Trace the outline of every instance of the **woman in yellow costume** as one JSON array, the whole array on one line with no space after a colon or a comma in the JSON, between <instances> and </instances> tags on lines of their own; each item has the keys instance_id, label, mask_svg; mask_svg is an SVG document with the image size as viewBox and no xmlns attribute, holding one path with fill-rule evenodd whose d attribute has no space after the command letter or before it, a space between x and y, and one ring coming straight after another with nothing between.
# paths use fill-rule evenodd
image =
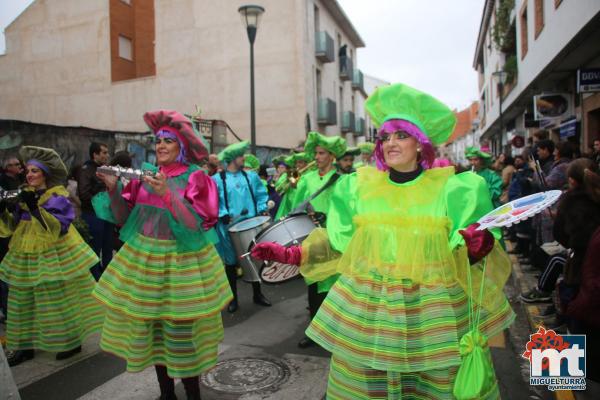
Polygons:
<instances>
[{"instance_id":1,"label":"woman in yellow costume","mask_svg":"<svg viewBox=\"0 0 600 400\"><path fill-rule=\"evenodd\" d=\"M375 151L376 167L364 167L339 179L331 200L327 229L316 229L300 246L287 248L271 243L260 244L253 249L254 257L299 264L305 278L318 281L336 273L340 275L306 332L308 336L332 354L327 399L495 399L500 395L485 338L508 327L515 317L501 289L510 273L510 261L498 243L500 231L477 230L476 221L493 208L483 178L469 172L455 175L453 167L430 168L434 160L433 145L443 143L453 131L456 120L451 110L435 98L401 83L380 88L366 101L366 108L379 130ZM473 357L480 357L479 381L472 376Z\"/></svg>"},{"instance_id":2,"label":"woman in yellow costume","mask_svg":"<svg viewBox=\"0 0 600 400\"><path fill-rule=\"evenodd\" d=\"M56 359L61 360L80 352L82 342L87 335L101 328L103 315L100 307L91 296L95 281L88 270L99 261L94 252L83 240L72 224L75 217L75 210L68 198L69 194L63 185L66 181L67 170L58 154L52 149L24 145L19 152L27 167L27 186L18 194L19 201L13 212L9 212L5 201L1 201L0 236L5 237L12 236L7 254L0 265L0 279L8 283L10 287L8 302L7 347L12 351L7 358L11 367L34 357L34 349L57 352Z\"/></svg>"}]
</instances>

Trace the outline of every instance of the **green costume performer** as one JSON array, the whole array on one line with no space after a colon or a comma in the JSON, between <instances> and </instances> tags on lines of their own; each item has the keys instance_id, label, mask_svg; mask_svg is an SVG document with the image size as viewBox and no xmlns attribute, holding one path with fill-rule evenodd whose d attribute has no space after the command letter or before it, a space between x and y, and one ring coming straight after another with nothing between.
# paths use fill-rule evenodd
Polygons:
<instances>
[{"instance_id":1,"label":"green costume performer","mask_svg":"<svg viewBox=\"0 0 600 400\"><path fill-rule=\"evenodd\" d=\"M477 231L474 223L493 208L483 179L472 172L455 175L452 167L429 169L434 159L433 145L443 143L453 131L456 119L451 110L433 97L402 84L379 87L366 103L366 108L375 124L380 128L376 154L378 168L364 167L352 174L342 176L331 194L326 229L318 228L302 243L300 257L296 247L281 250L276 244L262 244L253 249L253 257L301 264L300 271L308 281L321 281L336 274L340 275L305 333L332 355L326 399L497 399L499 394L485 335L494 335L509 326L515 317L501 289L511 272L511 262L497 241L501 232ZM418 147L414 148L416 170L402 173L386 164L384 147L391 152L404 141L417 139ZM479 374L469 374L468 365L474 359L480 362ZM397 163L393 153L388 158Z\"/></svg>"},{"instance_id":2,"label":"green costume performer","mask_svg":"<svg viewBox=\"0 0 600 400\"><path fill-rule=\"evenodd\" d=\"M303 175L298 184L294 199L291 205L291 209L294 209L322 187L337 173L333 165L334 159L344 154L346 150L346 141L342 138L338 136L329 137L316 132L309 132L307 140L305 144L305 153L312 158L316 158L317 146L330 153L331 159L330 169L323 174L318 169L310 171ZM308 287L308 297L310 316L313 318L323 301L329 289L333 284L338 276L331 276L318 281L313 281ZM315 213L319 213L326 216L328 213L331 195L335 186L333 185L320 194L314 199L310 203ZM300 347L306 347L314 343L308 338L303 338L299 344Z\"/></svg>"},{"instance_id":3,"label":"green costume performer","mask_svg":"<svg viewBox=\"0 0 600 400\"><path fill-rule=\"evenodd\" d=\"M336 166L338 170L338 172L342 174L346 174L356 172L356 168L355 157L361 154L360 149L356 147L352 148L348 148L346 152L342 156L337 158Z\"/></svg>"},{"instance_id":4,"label":"green costume performer","mask_svg":"<svg viewBox=\"0 0 600 400\"><path fill-rule=\"evenodd\" d=\"M357 146L360 151L361 156L361 160L354 163L354 168L356 169L360 168L364 166L374 166L373 152L375 148L375 144L370 142L361 143ZM368 159L368 162L365 162L365 159Z\"/></svg>"},{"instance_id":5,"label":"green costume performer","mask_svg":"<svg viewBox=\"0 0 600 400\"><path fill-rule=\"evenodd\" d=\"M276 187L282 188L286 185L288 185L287 189L286 189L276 214L276 220L286 216L292 209L297 191L297 184L294 186L288 183L287 174L283 174L278 181L279 186L276 185ZM285 158L284 162L291 168L299 169L297 163L301 161L308 163L312 160L311 156L306 154L306 152L293 154ZM309 172L305 170L304 175ZM301 181L302 176L298 177Z\"/></svg>"},{"instance_id":6,"label":"green costume performer","mask_svg":"<svg viewBox=\"0 0 600 400\"><path fill-rule=\"evenodd\" d=\"M470 160L477 158L481 161L478 163L479 167L475 167L475 172L485 180L488 188L490 197L494 207L498 207L501 205L500 198L502 191L502 179L498 174L489 168L493 157L488 153L482 151L474 147L468 147L465 151L466 158Z\"/></svg>"}]
</instances>

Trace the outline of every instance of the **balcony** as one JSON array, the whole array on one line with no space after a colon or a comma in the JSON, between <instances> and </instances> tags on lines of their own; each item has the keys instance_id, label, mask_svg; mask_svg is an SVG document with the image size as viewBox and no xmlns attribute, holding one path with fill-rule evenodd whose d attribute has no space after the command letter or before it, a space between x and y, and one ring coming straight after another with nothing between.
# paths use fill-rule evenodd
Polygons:
<instances>
[{"instance_id":1,"label":"balcony","mask_svg":"<svg viewBox=\"0 0 600 400\"><path fill-rule=\"evenodd\" d=\"M318 108L317 123L321 125L337 125L337 116L336 102L328 98L318 98Z\"/></svg>"},{"instance_id":2,"label":"balcony","mask_svg":"<svg viewBox=\"0 0 600 400\"><path fill-rule=\"evenodd\" d=\"M352 80L353 76L353 64L352 59L346 57L344 63L344 59L340 58L340 72L339 76L342 81Z\"/></svg>"},{"instance_id":3,"label":"balcony","mask_svg":"<svg viewBox=\"0 0 600 400\"><path fill-rule=\"evenodd\" d=\"M353 70L352 89L359 90L364 93L365 92L364 87L364 81L363 72L358 69Z\"/></svg>"},{"instance_id":4,"label":"balcony","mask_svg":"<svg viewBox=\"0 0 600 400\"><path fill-rule=\"evenodd\" d=\"M342 122L341 131L345 133L354 131L356 127L355 124L355 116L353 112L347 111L343 113L342 118Z\"/></svg>"},{"instance_id":5,"label":"balcony","mask_svg":"<svg viewBox=\"0 0 600 400\"><path fill-rule=\"evenodd\" d=\"M320 31L315 33L315 55L318 60L324 63L335 62L334 42L333 40L326 31Z\"/></svg>"},{"instance_id":6,"label":"balcony","mask_svg":"<svg viewBox=\"0 0 600 400\"><path fill-rule=\"evenodd\" d=\"M357 118L356 117L355 123L354 136L364 136L365 134L365 127L366 127L365 123L365 119L361 117Z\"/></svg>"}]
</instances>

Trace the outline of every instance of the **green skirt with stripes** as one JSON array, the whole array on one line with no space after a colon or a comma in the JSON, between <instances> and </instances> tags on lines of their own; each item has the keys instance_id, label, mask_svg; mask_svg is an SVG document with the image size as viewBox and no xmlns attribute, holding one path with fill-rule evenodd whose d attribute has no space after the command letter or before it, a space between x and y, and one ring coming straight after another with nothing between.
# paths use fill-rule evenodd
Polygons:
<instances>
[{"instance_id":1,"label":"green skirt with stripes","mask_svg":"<svg viewBox=\"0 0 600 400\"><path fill-rule=\"evenodd\" d=\"M163 240L137 235L123 245L105 271L94 292L94 296L107 307L100 346L104 350L125 359L130 372L140 371L151 365L166 365L169 376L176 378L196 376L214 366L216 362L218 343L223 339L223 329L220 311L231 301L232 296L222 263L213 245L207 245L203 249L181 252L174 240Z\"/></svg>"},{"instance_id":2,"label":"green skirt with stripes","mask_svg":"<svg viewBox=\"0 0 600 400\"><path fill-rule=\"evenodd\" d=\"M449 286L413 284L410 280L393 279L375 275L367 277L351 277L341 276L333 287L307 330L306 334L334 355L353 364L380 371L410 373L452 368L460 366L459 340L469 329L467 296L459 284ZM492 336L509 326L514 319L514 314L505 298L493 312L482 308L480 329L485 335Z\"/></svg>"},{"instance_id":3,"label":"green skirt with stripes","mask_svg":"<svg viewBox=\"0 0 600 400\"><path fill-rule=\"evenodd\" d=\"M423 371L410 372L382 371L359 365L334 355L331 360L326 399L331 400L344 400L348 399L363 400L453 400L453 385L458 368L453 367ZM500 398L497 384L492 392L480 400L494 400Z\"/></svg>"},{"instance_id":4,"label":"green skirt with stripes","mask_svg":"<svg viewBox=\"0 0 600 400\"><path fill-rule=\"evenodd\" d=\"M10 285L8 302L7 347L14 350L33 349L55 352L70 350L80 345L86 336L101 328L103 319L102 307L93 299L92 294L95 284L89 270L98 260L94 252L72 228L54 244L37 245L38 251L26 251L11 244L11 248L0 265L0 278Z\"/></svg>"}]
</instances>

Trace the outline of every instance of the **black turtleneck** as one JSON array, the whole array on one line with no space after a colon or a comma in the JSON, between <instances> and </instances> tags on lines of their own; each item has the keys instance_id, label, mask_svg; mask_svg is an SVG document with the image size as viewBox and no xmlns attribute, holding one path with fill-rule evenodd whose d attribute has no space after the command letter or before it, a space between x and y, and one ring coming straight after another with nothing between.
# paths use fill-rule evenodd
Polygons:
<instances>
[{"instance_id":1,"label":"black turtleneck","mask_svg":"<svg viewBox=\"0 0 600 400\"><path fill-rule=\"evenodd\" d=\"M392 182L402 184L413 180L417 178L423 171L422 167L419 163L415 170L408 172L401 172L397 171L392 168L390 170L389 177Z\"/></svg>"}]
</instances>

